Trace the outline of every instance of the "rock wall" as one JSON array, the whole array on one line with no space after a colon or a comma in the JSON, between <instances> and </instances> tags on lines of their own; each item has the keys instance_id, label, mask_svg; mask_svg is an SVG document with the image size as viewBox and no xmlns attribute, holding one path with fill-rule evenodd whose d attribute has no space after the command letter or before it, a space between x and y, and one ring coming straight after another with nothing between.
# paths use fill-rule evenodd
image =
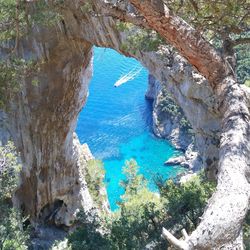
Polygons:
<instances>
[{"instance_id":1,"label":"rock wall","mask_svg":"<svg viewBox=\"0 0 250 250\"><path fill-rule=\"evenodd\" d=\"M203 168L203 164L202 159L197 149L195 141L195 135L193 134L191 126L188 122L181 108L176 105L176 104L169 95L160 82L155 79L155 77L149 74L148 81L148 89L145 95L146 98L153 100L153 131L156 136L169 140L176 149L182 150L185 154L182 156L172 157L165 162L166 165L180 165L193 171L198 171Z\"/></svg>"},{"instance_id":2,"label":"rock wall","mask_svg":"<svg viewBox=\"0 0 250 250\"><path fill-rule=\"evenodd\" d=\"M11 134L20 153L23 165L19 187L16 192L14 201L22 210L25 214L29 215L32 223L43 222L53 224L70 226L74 221L77 213L81 208L86 212L90 211L94 206L85 178L85 170L89 154L74 135L78 115L84 104L88 95L88 83L92 76L92 45L85 40L77 41L72 40L64 33L59 30L50 30L37 28L32 35L20 43L20 52L25 57L32 57L39 64L40 70L33 73L23 80L21 90L10 101L8 107L8 115ZM34 79L38 81L37 85L32 84Z\"/></svg>"}]
</instances>

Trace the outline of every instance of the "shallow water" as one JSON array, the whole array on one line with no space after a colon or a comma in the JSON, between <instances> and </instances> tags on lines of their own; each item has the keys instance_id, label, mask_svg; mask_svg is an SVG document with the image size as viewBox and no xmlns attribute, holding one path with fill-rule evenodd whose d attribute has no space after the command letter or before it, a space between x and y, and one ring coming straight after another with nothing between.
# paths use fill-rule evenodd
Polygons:
<instances>
[{"instance_id":1,"label":"shallow water","mask_svg":"<svg viewBox=\"0 0 250 250\"><path fill-rule=\"evenodd\" d=\"M89 145L91 151L96 158L103 161L106 172L105 181L107 185L108 196L111 206L111 210L117 208L116 202L124 191L118 184L124 177L122 173L122 168L126 160L134 158L140 167L140 172L147 178L149 187L153 191L157 191L154 182L154 178L157 174L167 178L176 176L178 172L183 170L179 167L167 167L162 164L174 154L180 154L166 140L162 140L154 136L151 129L152 121L152 103L144 98L147 87L147 82L148 72L134 59L125 57L110 49L95 48L94 63L94 75L90 85L90 94L86 105L80 114L78 124L76 131L81 142ZM118 87L113 86L117 83L126 82Z\"/></svg>"}]
</instances>

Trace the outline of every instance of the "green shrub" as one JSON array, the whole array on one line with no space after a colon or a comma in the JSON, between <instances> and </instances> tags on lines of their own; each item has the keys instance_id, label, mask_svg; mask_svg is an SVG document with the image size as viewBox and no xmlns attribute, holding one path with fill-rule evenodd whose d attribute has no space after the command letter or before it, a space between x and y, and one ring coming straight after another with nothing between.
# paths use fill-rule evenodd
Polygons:
<instances>
[{"instance_id":1,"label":"green shrub","mask_svg":"<svg viewBox=\"0 0 250 250\"><path fill-rule=\"evenodd\" d=\"M94 201L96 206L99 207L102 205L103 200L107 198L106 196L102 197L100 190L103 188L105 188L104 179L105 175L105 171L103 165L103 164L100 160L96 160L95 159L88 161L86 171L86 182L87 182L90 193Z\"/></svg>"},{"instance_id":2,"label":"green shrub","mask_svg":"<svg viewBox=\"0 0 250 250\"><path fill-rule=\"evenodd\" d=\"M91 250L95 249L96 250L109 249L109 245L108 238L105 233L105 229L104 231L103 228L104 224L105 226L104 219L99 216L96 212L94 208L93 210L88 212L87 214L82 211L78 214L78 218L80 223L80 227L79 227L72 233L68 236L68 240L69 248L73 250Z\"/></svg>"},{"instance_id":3,"label":"green shrub","mask_svg":"<svg viewBox=\"0 0 250 250\"><path fill-rule=\"evenodd\" d=\"M178 119L181 128L186 130L187 131L191 130L191 126L189 122L185 116L182 110L175 102L164 86L158 98L158 104L162 113L167 115L173 119Z\"/></svg>"},{"instance_id":4,"label":"green shrub","mask_svg":"<svg viewBox=\"0 0 250 250\"><path fill-rule=\"evenodd\" d=\"M169 217L168 218L167 224L169 228L179 225L180 229L185 228L189 233L196 228L200 220L202 214L209 198L215 190L215 183L204 180L206 179L201 175L190 178L192 179L182 184L175 183L171 180L169 180L163 184L160 188L161 197L165 200L164 203Z\"/></svg>"},{"instance_id":5,"label":"green shrub","mask_svg":"<svg viewBox=\"0 0 250 250\"><path fill-rule=\"evenodd\" d=\"M165 44L164 39L161 38L156 32L149 30L139 28L131 24L124 22L119 21L121 22L117 22L116 26L118 30L122 32L126 32L127 38L126 43L122 44L121 49L125 51L129 51L134 54L138 51L146 51L148 52L153 51L157 51L160 45L161 45Z\"/></svg>"},{"instance_id":6,"label":"green shrub","mask_svg":"<svg viewBox=\"0 0 250 250\"><path fill-rule=\"evenodd\" d=\"M126 179L122 183L122 185L125 189L125 193L121 196L122 200L119 204L120 209L112 214L108 219L107 227L109 231L109 242L113 249L141 249L145 247L145 245L153 241L160 242L161 229L162 227L161 223L164 219L165 216L163 206L159 195L148 190L147 183L142 175L138 174L139 167L135 160L126 161L124 169Z\"/></svg>"},{"instance_id":7,"label":"green shrub","mask_svg":"<svg viewBox=\"0 0 250 250\"><path fill-rule=\"evenodd\" d=\"M28 238L27 232L24 232L22 225L22 218L20 212L16 209L12 207L11 197L14 190L17 186L18 178L18 173L20 170L20 165L18 162L16 151L13 143L9 142L6 146L0 148L0 167L1 165L0 174L0 249L9 250L20 250L27 249L26 243Z\"/></svg>"}]
</instances>

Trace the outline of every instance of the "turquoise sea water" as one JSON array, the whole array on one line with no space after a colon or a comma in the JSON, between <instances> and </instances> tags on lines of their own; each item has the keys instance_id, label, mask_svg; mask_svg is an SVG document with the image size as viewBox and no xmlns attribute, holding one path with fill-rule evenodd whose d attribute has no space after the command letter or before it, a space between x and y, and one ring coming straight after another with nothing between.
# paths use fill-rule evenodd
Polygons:
<instances>
[{"instance_id":1,"label":"turquoise sea water","mask_svg":"<svg viewBox=\"0 0 250 250\"><path fill-rule=\"evenodd\" d=\"M155 137L152 132L151 128L152 122L152 103L144 98L147 87L147 82L148 72L135 59L127 58L110 49L95 48L94 59L94 75L90 85L90 94L86 105L80 114L78 124L76 131L81 142L89 145L91 151L96 158L103 161L106 172L105 180L107 187L109 200L112 209L117 208L116 202L124 191L118 184L124 177L122 172L122 168L126 160L134 158L140 167L140 172L147 178L151 191L157 191L154 182L154 177L158 175L168 178L176 176L178 172L183 171L178 167L167 167L163 165L166 160L174 154L180 154L166 141ZM127 82L115 89L114 84L118 82Z\"/></svg>"}]
</instances>

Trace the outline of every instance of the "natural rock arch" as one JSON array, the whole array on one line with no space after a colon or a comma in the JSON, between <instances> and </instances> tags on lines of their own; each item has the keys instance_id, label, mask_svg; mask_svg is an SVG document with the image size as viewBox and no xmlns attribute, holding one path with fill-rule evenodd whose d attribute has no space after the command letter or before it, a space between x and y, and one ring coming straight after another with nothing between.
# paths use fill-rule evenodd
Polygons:
<instances>
[{"instance_id":1,"label":"natural rock arch","mask_svg":"<svg viewBox=\"0 0 250 250\"><path fill-rule=\"evenodd\" d=\"M23 160L23 167L20 186L16 193L15 201L32 220L36 222L41 218L41 212L45 207L53 209L56 200L60 200L64 203L57 211L55 218L55 223L69 225L71 224L78 209L82 207L87 211L93 207L93 202L87 188L84 176L84 159L80 161L82 149L77 139L73 139L73 133L75 129L77 117L86 100L88 93L88 83L92 75L92 45L112 48L125 55L134 57L147 67L151 73L167 86L172 95L183 109L197 133L197 142L201 144L204 156L212 150L215 162L207 161L211 165L216 164L217 156L217 144L213 145L211 150L211 141L216 141L218 129L219 118L211 112L213 103L213 96L205 80L193 71L189 64L176 53L171 53L167 48L161 51L151 52L137 51L133 54L122 50L122 44L126 42L127 34L118 30L114 19L110 17L96 17L80 12L76 5L72 4L64 13L64 20L60 28L51 30L39 28L30 36L20 42L19 49L24 56L30 55L40 63L41 71L26 78L22 84L22 90L11 99L8 114L11 133ZM32 84L33 79L38 79L38 87ZM194 118L194 113L202 116L199 120ZM96 8L101 8L96 1ZM206 124L209 119L210 124Z\"/></svg>"},{"instance_id":2,"label":"natural rock arch","mask_svg":"<svg viewBox=\"0 0 250 250\"><path fill-rule=\"evenodd\" d=\"M75 1L70 3L63 11L64 20L58 29L49 30L37 28L30 37L25 38L20 44L19 51L26 56L30 54L42 63L40 72L28 77L24 80L21 92L15 95L10 101L8 113L12 135L21 154L23 165L20 186L16 193L16 202L25 212L31 216L31 220L38 221L40 213L44 207L53 207L55 200L60 200L64 203L57 212L55 219L56 224L70 225L78 209L82 207L87 211L91 209L93 202L86 186L84 175L84 159L81 159L81 146L73 137L77 116L87 97L87 87L91 74L91 68L92 44L99 46L112 48L125 55L132 56L142 62L161 83L165 84L177 103L181 106L195 131L198 145L204 160L204 165L208 168L210 173L214 176L219 157L218 152L218 144L220 133L220 126L221 116L216 110L214 92L204 78L197 74L187 62L176 53L172 53L167 49L156 52L137 51L133 54L123 50L121 45L126 41L126 34L117 30L114 19L104 16L94 16L80 11L79 2ZM98 13L106 13L101 1L92 1ZM31 82L34 77L38 79L39 85L34 87ZM204 242L208 242L211 236L208 235ZM244 191L241 196L245 196Z\"/></svg>"}]
</instances>

